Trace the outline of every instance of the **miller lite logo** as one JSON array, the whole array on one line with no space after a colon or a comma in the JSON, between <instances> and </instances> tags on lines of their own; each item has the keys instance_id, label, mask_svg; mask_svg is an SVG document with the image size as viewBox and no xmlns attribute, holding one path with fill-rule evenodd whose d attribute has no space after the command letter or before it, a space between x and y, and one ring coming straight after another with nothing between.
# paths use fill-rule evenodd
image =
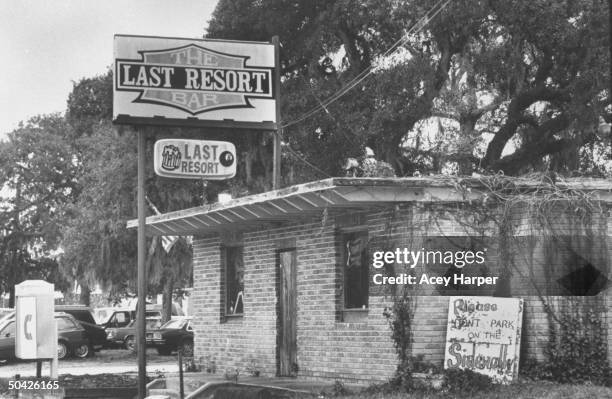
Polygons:
<instances>
[{"instance_id":1,"label":"miller lite logo","mask_svg":"<svg viewBox=\"0 0 612 399\"><path fill-rule=\"evenodd\" d=\"M232 55L210 49L197 44L192 43L181 47L138 51L140 59L117 59L115 65L116 91L127 91L139 93L131 102L155 104L176 108L192 115L228 108L253 108L249 99L273 99L272 83L273 69L269 67L260 67L247 65L250 56Z\"/></svg>"},{"instance_id":2,"label":"miller lite logo","mask_svg":"<svg viewBox=\"0 0 612 399\"><path fill-rule=\"evenodd\" d=\"M232 143L223 141L176 139L164 139L156 142L154 148L154 169L156 174L163 177L186 178L201 178L211 180L221 180L234 177L236 172L236 152L235 147Z\"/></svg>"}]
</instances>

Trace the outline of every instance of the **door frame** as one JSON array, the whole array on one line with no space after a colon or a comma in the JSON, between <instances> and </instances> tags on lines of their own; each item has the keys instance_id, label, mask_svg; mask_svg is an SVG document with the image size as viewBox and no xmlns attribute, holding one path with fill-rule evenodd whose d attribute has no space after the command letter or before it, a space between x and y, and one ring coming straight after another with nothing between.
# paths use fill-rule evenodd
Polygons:
<instances>
[{"instance_id":1,"label":"door frame","mask_svg":"<svg viewBox=\"0 0 612 399\"><path fill-rule=\"evenodd\" d=\"M297 253L296 248L284 248L276 250L277 292L277 360L277 376L296 376L297 372L297 260ZM284 256L288 256L290 260L290 268L288 277L282 261Z\"/></svg>"}]
</instances>

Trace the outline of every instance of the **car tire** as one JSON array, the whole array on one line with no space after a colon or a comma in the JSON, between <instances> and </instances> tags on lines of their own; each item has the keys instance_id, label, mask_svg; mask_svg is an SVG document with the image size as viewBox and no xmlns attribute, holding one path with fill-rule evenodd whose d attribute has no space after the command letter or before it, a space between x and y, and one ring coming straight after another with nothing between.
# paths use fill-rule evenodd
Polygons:
<instances>
[{"instance_id":1,"label":"car tire","mask_svg":"<svg viewBox=\"0 0 612 399\"><path fill-rule=\"evenodd\" d=\"M189 340L184 340L186 341L183 341L178 349L181 351L183 356L186 357L193 357L194 350L193 346L193 342Z\"/></svg>"},{"instance_id":2,"label":"car tire","mask_svg":"<svg viewBox=\"0 0 612 399\"><path fill-rule=\"evenodd\" d=\"M89 356L91 351L91 347L88 343L84 343L74 348L74 353L76 357L81 358L85 358Z\"/></svg>"},{"instance_id":3,"label":"car tire","mask_svg":"<svg viewBox=\"0 0 612 399\"><path fill-rule=\"evenodd\" d=\"M66 343L62 341L58 341L57 351L58 353L58 360L65 359L69 354L69 349Z\"/></svg>"},{"instance_id":4,"label":"car tire","mask_svg":"<svg viewBox=\"0 0 612 399\"><path fill-rule=\"evenodd\" d=\"M135 353L137 350L135 337L133 336L129 336L125 338L124 343L125 348L129 350L130 352Z\"/></svg>"},{"instance_id":5,"label":"car tire","mask_svg":"<svg viewBox=\"0 0 612 399\"><path fill-rule=\"evenodd\" d=\"M169 347L165 346L162 346L157 348L157 351L159 355L170 355L172 351Z\"/></svg>"}]
</instances>

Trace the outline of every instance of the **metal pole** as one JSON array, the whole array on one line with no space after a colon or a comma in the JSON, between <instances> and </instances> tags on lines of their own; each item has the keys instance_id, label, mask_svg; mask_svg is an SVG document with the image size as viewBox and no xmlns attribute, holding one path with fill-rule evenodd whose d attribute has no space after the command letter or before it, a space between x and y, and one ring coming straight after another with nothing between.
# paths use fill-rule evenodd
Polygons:
<instances>
[{"instance_id":1,"label":"metal pole","mask_svg":"<svg viewBox=\"0 0 612 399\"><path fill-rule=\"evenodd\" d=\"M138 232L137 236L138 256L137 282L138 290L137 315L136 325L137 329L137 338L136 342L137 346L138 370L138 393L140 399L146 398L146 360L145 321L146 306L147 280L145 262L145 199L145 166L146 134L144 128L140 128L137 132L138 136L138 177L137 186L138 192L137 196L138 216Z\"/></svg>"},{"instance_id":2,"label":"metal pole","mask_svg":"<svg viewBox=\"0 0 612 399\"><path fill-rule=\"evenodd\" d=\"M55 350L53 354L53 358L50 361L50 378L53 380L58 380L59 368L59 366L57 350ZM52 335L53 333L53 342L58 343L57 319L54 318L54 325Z\"/></svg>"},{"instance_id":3,"label":"metal pole","mask_svg":"<svg viewBox=\"0 0 612 399\"><path fill-rule=\"evenodd\" d=\"M280 41L278 36L273 36L272 41L274 46L275 58L274 89L274 95L276 102L276 128L273 134L273 189L275 190L280 188L281 182L281 139L282 133L281 122L281 108L280 85L281 84L280 77Z\"/></svg>"},{"instance_id":4,"label":"metal pole","mask_svg":"<svg viewBox=\"0 0 612 399\"><path fill-rule=\"evenodd\" d=\"M184 390L183 369L183 365L182 350L179 349L178 354L179 377L180 393L180 399L184 399Z\"/></svg>"}]
</instances>

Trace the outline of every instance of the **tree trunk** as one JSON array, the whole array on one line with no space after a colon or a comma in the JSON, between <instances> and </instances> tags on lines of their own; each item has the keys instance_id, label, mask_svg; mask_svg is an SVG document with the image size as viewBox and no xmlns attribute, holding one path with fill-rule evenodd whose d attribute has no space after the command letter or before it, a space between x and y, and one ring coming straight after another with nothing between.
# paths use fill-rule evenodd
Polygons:
<instances>
[{"instance_id":1,"label":"tree trunk","mask_svg":"<svg viewBox=\"0 0 612 399\"><path fill-rule=\"evenodd\" d=\"M79 303L88 306L90 306L90 297L91 291L87 283L83 282L79 284L81 288L79 300Z\"/></svg>"},{"instance_id":2,"label":"tree trunk","mask_svg":"<svg viewBox=\"0 0 612 399\"><path fill-rule=\"evenodd\" d=\"M172 295L174 287L174 278L169 277L165 280L164 284L162 296L162 323L164 323L171 319L172 313Z\"/></svg>"},{"instance_id":3,"label":"tree trunk","mask_svg":"<svg viewBox=\"0 0 612 399\"><path fill-rule=\"evenodd\" d=\"M472 157L474 149L473 142L473 137L476 135L475 130L476 119L468 117L462 117L460 120L460 135L457 141L457 148L458 176L470 176L473 171Z\"/></svg>"},{"instance_id":4,"label":"tree trunk","mask_svg":"<svg viewBox=\"0 0 612 399\"><path fill-rule=\"evenodd\" d=\"M11 287L9 293L9 302L8 307L10 308L14 308L15 306L15 284L11 284L10 287Z\"/></svg>"}]
</instances>

